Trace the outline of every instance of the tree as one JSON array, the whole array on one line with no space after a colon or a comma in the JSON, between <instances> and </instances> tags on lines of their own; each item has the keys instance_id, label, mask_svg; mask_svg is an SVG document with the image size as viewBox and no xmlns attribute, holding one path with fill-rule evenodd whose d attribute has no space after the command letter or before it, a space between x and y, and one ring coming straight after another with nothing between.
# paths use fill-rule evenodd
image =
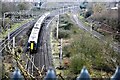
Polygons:
<instances>
[{"instance_id":1,"label":"tree","mask_svg":"<svg viewBox=\"0 0 120 80\"><path fill-rule=\"evenodd\" d=\"M94 14L99 13L100 13L104 10L106 9L105 6L101 3L97 3L93 4L93 7L92 7Z\"/></svg>"},{"instance_id":2,"label":"tree","mask_svg":"<svg viewBox=\"0 0 120 80\"><path fill-rule=\"evenodd\" d=\"M19 3L17 6L19 10L26 10L30 9L30 4L28 3L22 2L24 3Z\"/></svg>"},{"instance_id":3,"label":"tree","mask_svg":"<svg viewBox=\"0 0 120 80\"><path fill-rule=\"evenodd\" d=\"M3 3L5 2L2 2L2 8L1 12L3 13L8 12L12 12L17 10L17 8L15 4L16 3L7 2Z\"/></svg>"},{"instance_id":4,"label":"tree","mask_svg":"<svg viewBox=\"0 0 120 80\"><path fill-rule=\"evenodd\" d=\"M0 7L0 14L1 14L1 17L6 17L4 15L5 12L13 12L17 10L17 7L16 7L15 3L12 3L12 2L1 2L0 4L1 4L1 7ZM8 16L8 14L6 16ZM9 15L11 15L9 14ZM2 18L3 19L3 18ZM3 20L2 20L3 21Z\"/></svg>"},{"instance_id":5,"label":"tree","mask_svg":"<svg viewBox=\"0 0 120 80\"><path fill-rule=\"evenodd\" d=\"M87 18L92 15L93 11L91 10L87 11L85 14L85 18Z\"/></svg>"},{"instance_id":6,"label":"tree","mask_svg":"<svg viewBox=\"0 0 120 80\"><path fill-rule=\"evenodd\" d=\"M64 38L70 38L70 34L69 31L65 30L59 30L59 34L58 37L59 39Z\"/></svg>"},{"instance_id":7,"label":"tree","mask_svg":"<svg viewBox=\"0 0 120 80\"><path fill-rule=\"evenodd\" d=\"M81 4L80 5L80 9L86 9L88 3L87 0L86 0Z\"/></svg>"}]
</instances>

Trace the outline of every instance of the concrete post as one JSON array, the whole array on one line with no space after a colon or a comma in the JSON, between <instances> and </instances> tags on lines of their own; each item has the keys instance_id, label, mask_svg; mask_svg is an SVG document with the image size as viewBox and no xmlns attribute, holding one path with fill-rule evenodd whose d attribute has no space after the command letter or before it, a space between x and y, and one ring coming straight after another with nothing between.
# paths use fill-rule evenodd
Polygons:
<instances>
[{"instance_id":1,"label":"concrete post","mask_svg":"<svg viewBox=\"0 0 120 80\"><path fill-rule=\"evenodd\" d=\"M15 37L13 37L13 48L15 48Z\"/></svg>"},{"instance_id":2,"label":"concrete post","mask_svg":"<svg viewBox=\"0 0 120 80\"><path fill-rule=\"evenodd\" d=\"M59 27L59 14L58 17L57 25L57 29L56 36L58 40L58 33L59 29L58 31Z\"/></svg>"},{"instance_id":3,"label":"concrete post","mask_svg":"<svg viewBox=\"0 0 120 80\"><path fill-rule=\"evenodd\" d=\"M90 26L91 26L90 31L92 32L93 23L91 23Z\"/></svg>"},{"instance_id":4,"label":"concrete post","mask_svg":"<svg viewBox=\"0 0 120 80\"><path fill-rule=\"evenodd\" d=\"M9 47L10 37L10 29L8 29L8 45Z\"/></svg>"}]
</instances>

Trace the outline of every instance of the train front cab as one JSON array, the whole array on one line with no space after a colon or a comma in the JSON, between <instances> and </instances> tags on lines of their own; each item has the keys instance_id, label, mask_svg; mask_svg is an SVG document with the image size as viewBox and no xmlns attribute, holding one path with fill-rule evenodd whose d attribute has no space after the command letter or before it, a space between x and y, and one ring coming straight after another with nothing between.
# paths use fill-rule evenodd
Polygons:
<instances>
[{"instance_id":1,"label":"train front cab","mask_svg":"<svg viewBox=\"0 0 120 80\"><path fill-rule=\"evenodd\" d=\"M30 41L30 52L31 54L36 53L37 49L37 47L34 41Z\"/></svg>"}]
</instances>

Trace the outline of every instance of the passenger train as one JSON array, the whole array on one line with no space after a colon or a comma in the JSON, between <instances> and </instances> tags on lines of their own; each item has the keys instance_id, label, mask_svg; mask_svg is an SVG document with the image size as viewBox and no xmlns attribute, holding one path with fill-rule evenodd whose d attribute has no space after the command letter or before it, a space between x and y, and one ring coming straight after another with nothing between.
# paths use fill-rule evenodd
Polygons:
<instances>
[{"instance_id":1,"label":"passenger train","mask_svg":"<svg viewBox=\"0 0 120 80\"><path fill-rule=\"evenodd\" d=\"M46 18L50 15L50 12L46 12L48 13L43 14L37 21L34 25L34 26L29 37L28 42L27 49L32 53L36 53L38 46L38 38L39 40L38 36L39 38L39 34L42 24Z\"/></svg>"}]
</instances>

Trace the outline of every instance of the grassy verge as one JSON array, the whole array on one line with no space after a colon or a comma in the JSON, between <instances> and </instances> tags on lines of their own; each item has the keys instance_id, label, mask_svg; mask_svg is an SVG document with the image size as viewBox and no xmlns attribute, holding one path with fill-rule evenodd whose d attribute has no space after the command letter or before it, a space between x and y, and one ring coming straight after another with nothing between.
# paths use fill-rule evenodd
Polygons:
<instances>
[{"instance_id":1,"label":"grassy verge","mask_svg":"<svg viewBox=\"0 0 120 80\"><path fill-rule=\"evenodd\" d=\"M14 23L12 26L11 24L10 33L17 29L17 28L30 21L32 19L27 19L29 20L25 20L18 23ZM9 31L4 31L2 32L4 33L0 34L0 38L5 38L7 36L8 32Z\"/></svg>"},{"instance_id":2,"label":"grassy verge","mask_svg":"<svg viewBox=\"0 0 120 80\"><path fill-rule=\"evenodd\" d=\"M93 30L96 31L102 35L104 35L104 37L107 42L114 43L113 36L113 34L100 30L102 31L99 30L101 29L99 29L97 24L93 23ZM91 27L91 23L87 22L86 21L84 17L82 16L77 17L80 19L85 26L90 27Z\"/></svg>"},{"instance_id":3,"label":"grassy verge","mask_svg":"<svg viewBox=\"0 0 120 80\"><path fill-rule=\"evenodd\" d=\"M70 62L69 71L71 71L74 75L79 74L83 66L86 66L88 70L91 74L90 73L91 77L100 78L105 78L110 77L110 76L116 65L118 65L120 61L120 57L117 53L113 51L113 49L101 42L97 39L88 33L81 30L77 28L76 29L74 28L77 33L72 36L73 40L72 38L73 42L68 46L65 46L63 50L63 54L67 57L69 57L71 59ZM115 62L110 59L114 59L115 58L117 59L116 62Z\"/></svg>"},{"instance_id":4,"label":"grassy verge","mask_svg":"<svg viewBox=\"0 0 120 80\"><path fill-rule=\"evenodd\" d=\"M90 25L90 23L86 21L84 17L82 16L77 17L82 21L84 25L89 27Z\"/></svg>"},{"instance_id":5,"label":"grassy verge","mask_svg":"<svg viewBox=\"0 0 120 80\"><path fill-rule=\"evenodd\" d=\"M62 15L60 18L60 24L66 24L70 23L72 24L71 27L67 28L65 28L69 26L64 25L59 27L59 30L62 30L66 32L68 31L70 36L71 37L63 37L63 62L62 66L66 68L65 70L57 70L57 72L60 72L64 77L68 77L73 78L77 76L80 72L83 66L86 66L89 72L91 77L94 78L106 78L111 77L112 73L113 75L114 69L117 67L115 66L120 64L120 55L113 51L113 49L109 47L109 41L108 44L106 44L103 43L99 40L87 32L86 32L82 30L73 23L70 19L68 15ZM54 54L53 55L54 57L58 56L56 57L58 58L54 59L54 65L59 66L59 46L56 45L59 45L59 41L56 39L54 35L55 31L53 30L52 34L53 34L52 36L53 40L52 38L53 50ZM55 24L54 22L53 24ZM61 35L60 33L59 35ZM58 48L58 52L57 50ZM55 25L54 26L55 28Z\"/></svg>"},{"instance_id":6,"label":"grassy verge","mask_svg":"<svg viewBox=\"0 0 120 80\"><path fill-rule=\"evenodd\" d=\"M66 75L65 73L65 76L69 76L71 74L75 76L79 74L83 66L86 66L88 70L90 73L91 77L96 78L104 78L111 77L112 74L111 74L115 68L115 66L119 64L120 60L120 58L119 60L120 56L117 53L113 51L113 49L108 46L109 44L110 43L106 44L105 44L101 42L96 38L92 36L92 35L87 32L85 32L78 28L77 25L76 25L72 23L73 24L70 30L69 30L71 37L63 40L63 54L65 59L66 57L70 59L69 62L70 60L69 64L69 68L66 69L68 70L65 70L65 72L70 74ZM67 20L67 16L63 16L65 17L65 20ZM66 44L66 40L68 40L67 42ZM114 63L114 59L116 60ZM65 66L64 63L63 65ZM69 23L69 20L68 21Z\"/></svg>"}]
</instances>

